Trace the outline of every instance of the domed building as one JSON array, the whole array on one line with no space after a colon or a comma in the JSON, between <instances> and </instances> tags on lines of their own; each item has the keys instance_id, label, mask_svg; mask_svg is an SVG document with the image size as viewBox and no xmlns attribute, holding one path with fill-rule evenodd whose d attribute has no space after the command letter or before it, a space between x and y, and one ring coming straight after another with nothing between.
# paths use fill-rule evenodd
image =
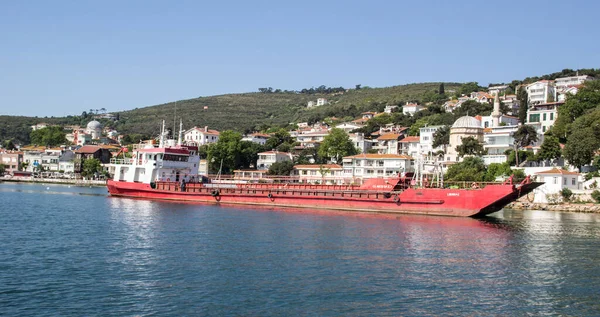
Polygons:
<instances>
[{"instance_id":1,"label":"domed building","mask_svg":"<svg viewBox=\"0 0 600 317\"><path fill-rule=\"evenodd\" d=\"M86 133L87 134L91 135L92 139L99 139L101 136L103 127L101 123L95 120L93 120L87 124Z\"/></svg>"},{"instance_id":2,"label":"domed building","mask_svg":"<svg viewBox=\"0 0 600 317\"><path fill-rule=\"evenodd\" d=\"M479 142L483 143L483 129L479 120L474 117L468 116L463 116L456 120L450 129L450 136L449 145L446 156L446 161L451 161L455 162L459 161L458 154L456 150L456 147L462 144L462 139L468 137L473 137L479 141Z\"/></svg>"}]
</instances>

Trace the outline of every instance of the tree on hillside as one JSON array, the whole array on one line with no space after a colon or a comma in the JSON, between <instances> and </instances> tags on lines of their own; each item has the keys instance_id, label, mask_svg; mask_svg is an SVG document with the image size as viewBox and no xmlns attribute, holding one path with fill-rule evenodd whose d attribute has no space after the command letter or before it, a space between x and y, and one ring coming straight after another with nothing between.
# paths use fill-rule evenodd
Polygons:
<instances>
[{"instance_id":1,"label":"tree on hillside","mask_svg":"<svg viewBox=\"0 0 600 317\"><path fill-rule=\"evenodd\" d=\"M247 141L240 141L240 149L241 147L239 165L237 168L242 168L246 169L252 167L250 166L257 167L258 153L259 153L264 151L264 147L258 143Z\"/></svg>"},{"instance_id":2,"label":"tree on hillside","mask_svg":"<svg viewBox=\"0 0 600 317\"><path fill-rule=\"evenodd\" d=\"M289 132L282 128L279 129L273 133L271 137L266 141L265 146L266 149L271 150L275 149L282 144L286 143L290 145L294 143L293 139L290 135Z\"/></svg>"},{"instance_id":3,"label":"tree on hillside","mask_svg":"<svg viewBox=\"0 0 600 317\"><path fill-rule=\"evenodd\" d=\"M460 157L469 156L479 156L484 155L485 151L482 144L478 140L473 137L467 137L461 139L461 144L456 147L456 151Z\"/></svg>"},{"instance_id":4,"label":"tree on hillside","mask_svg":"<svg viewBox=\"0 0 600 317\"><path fill-rule=\"evenodd\" d=\"M555 134L560 138L566 138L570 132L572 123L587 112L600 107L600 80L595 80L586 82L576 95L572 95L568 97L564 105L560 106L558 109L558 116L553 129Z\"/></svg>"},{"instance_id":5,"label":"tree on hillside","mask_svg":"<svg viewBox=\"0 0 600 317\"><path fill-rule=\"evenodd\" d=\"M16 146L14 145L13 140L5 140L2 145L3 145L4 149L9 150L16 150Z\"/></svg>"},{"instance_id":6,"label":"tree on hillside","mask_svg":"<svg viewBox=\"0 0 600 317\"><path fill-rule=\"evenodd\" d=\"M445 94L445 90L444 83L441 83L439 87L438 92L440 95L444 95Z\"/></svg>"},{"instance_id":7,"label":"tree on hillside","mask_svg":"<svg viewBox=\"0 0 600 317\"><path fill-rule=\"evenodd\" d=\"M450 126L444 126L440 128L433 134L433 138L432 147L436 148L442 145L444 149L444 153L446 153L447 147L449 145L450 135Z\"/></svg>"},{"instance_id":8,"label":"tree on hillside","mask_svg":"<svg viewBox=\"0 0 600 317\"><path fill-rule=\"evenodd\" d=\"M293 169L294 165L295 164L291 161L283 161L279 162L276 162L272 164L269 168L267 172L268 175L287 176L289 176Z\"/></svg>"},{"instance_id":9,"label":"tree on hillside","mask_svg":"<svg viewBox=\"0 0 600 317\"><path fill-rule=\"evenodd\" d=\"M56 146L68 143L67 142L63 128L59 126L50 126L44 128L33 131L30 134L30 139L32 144L47 146Z\"/></svg>"},{"instance_id":10,"label":"tree on hillside","mask_svg":"<svg viewBox=\"0 0 600 317\"><path fill-rule=\"evenodd\" d=\"M450 181L485 181L486 173L486 168L484 163L482 159L478 157L466 157L462 162L457 163L450 166L444 178L445 180Z\"/></svg>"},{"instance_id":11,"label":"tree on hillside","mask_svg":"<svg viewBox=\"0 0 600 317\"><path fill-rule=\"evenodd\" d=\"M453 111L453 113L456 118L467 115L472 116L480 115L484 116L486 115L490 115L493 109L493 105L488 103L480 103L476 101L472 100L468 100L463 103L458 108Z\"/></svg>"},{"instance_id":12,"label":"tree on hillside","mask_svg":"<svg viewBox=\"0 0 600 317\"><path fill-rule=\"evenodd\" d=\"M475 92L480 90L481 88L478 84L477 82L469 82L462 85L461 86L458 91L459 96L462 95L468 95L472 92Z\"/></svg>"},{"instance_id":13,"label":"tree on hillside","mask_svg":"<svg viewBox=\"0 0 600 317\"><path fill-rule=\"evenodd\" d=\"M522 124L513 135L515 147L517 148L517 151L534 143L538 141L537 131L533 126ZM518 155L517 157L516 166L519 166Z\"/></svg>"},{"instance_id":14,"label":"tree on hillside","mask_svg":"<svg viewBox=\"0 0 600 317\"><path fill-rule=\"evenodd\" d=\"M228 174L235 170L240 163L241 159L241 141L242 137L240 133L229 130L227 130L220 133L218 141L210 146L209 145L207 161L209 165L209 169L213 172L218 172L222 165L221 173Z\"/></svg>"},{"instance_id":15,"label":"tree on hillside","mask_svg":"<svg viewBox=\"0 0 600 317\"><path fill-rule=\"evenodd\" d=\"M571 125L571 133L568 138L564 150L564 156L570 163L576 166L581 166L589 164L600 147L600 108L576 119Z\"/></svg>"},{"instance_id":16,"label":"tree on hillside","mask_svg":"<svg viewBox=\"0 0 600 317\"><path fill-rule=\"evenodd\" d=\"M542 142L540 150L537 155L539 159L552 161L561 157L562 153L559 142L558 138L549 133L544 136L544 141Z\"/></svg>"},{"instance_id":17,"label":"tree on hillside","mask_svg":"<svg viewBox=\"0 0 600 317\"><path fill-rule=\"evenodd\" d=\"M346 156L354 155L358 153L358 151L354 144L350 139L348 135L341 129L335 128L330 130L329 135L326 136L320 146L318 152L319 156L329 159L338 164L342 164L342 158Z\"/></svg>"}]
</instances>

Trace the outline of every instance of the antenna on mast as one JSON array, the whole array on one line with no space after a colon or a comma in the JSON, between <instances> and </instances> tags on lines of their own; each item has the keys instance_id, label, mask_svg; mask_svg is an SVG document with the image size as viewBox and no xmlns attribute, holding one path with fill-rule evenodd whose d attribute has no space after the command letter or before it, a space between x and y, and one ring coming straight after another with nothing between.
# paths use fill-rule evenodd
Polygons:
<instances>
[{"instance_id":1,"label":"antenna on mast","mask_svg":"<svg viewBox=\"0 0 600 317\"><path fill-rule=\"evenodd\" d=\"M161 131L159 141L159 147L162 148L165 146L165 138L164 140L165 132L165 122L163 119L162 124Z\"/></svg>"},{"instance_id":2,"label":"antenna on mast","mask_svg":"<svg viewBox=\"0 0 600 317\"><path fill-rule=\"evenodd\" d=\"M172 137L174 140L174 135L176 127L176 118L177 104L177 100L174 105L175 109L174 110L174 120L172 132Z\"/></svg>"}]
</instances>

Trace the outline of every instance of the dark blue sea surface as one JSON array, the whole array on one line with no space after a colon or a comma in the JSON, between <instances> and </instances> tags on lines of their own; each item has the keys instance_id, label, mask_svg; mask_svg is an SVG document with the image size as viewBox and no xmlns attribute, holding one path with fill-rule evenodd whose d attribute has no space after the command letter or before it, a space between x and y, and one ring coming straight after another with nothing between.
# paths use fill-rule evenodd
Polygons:
<instances>
[{"instance_id":1,"label":"dark blue sea surface","mask_svg":"<svg viewBox=\"0 0 600 317\"><path fill-rule=\"evenodd\" d=\"M0 183L0 315L11 316L425 316L512 316L537 315L600 316L600 215L559 213L540 211L504 211L482 219L328 212L309 210L276 210L139 200L109 197L104 188Z\"/></svg>"}]
</instances>

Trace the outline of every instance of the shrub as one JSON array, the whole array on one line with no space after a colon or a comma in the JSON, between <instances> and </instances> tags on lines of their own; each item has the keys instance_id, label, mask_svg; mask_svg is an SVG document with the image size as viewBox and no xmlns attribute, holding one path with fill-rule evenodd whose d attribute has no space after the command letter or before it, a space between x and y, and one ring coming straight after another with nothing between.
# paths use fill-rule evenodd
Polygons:
<instances>
[{"instance_id":1,"label":"shrub","mask_svg":"<svg viewBox=\"0 0 600 317\"><path fill-rule=\"evenodd\" d=\"M600 203L600 191L598 190L594 190L591 195L594 200L598 203Z\"/></svg>"},{"instance_id":2,"label":"shrub","mask_svg":"<svg viewBox=\"0 0 600 317\"><path fill-rule=\"evenodd\" d=\"M568 188L563 188L560 193L564 201L570 201L573 195L572 191Z\"/></svg>"}]
</instances>

